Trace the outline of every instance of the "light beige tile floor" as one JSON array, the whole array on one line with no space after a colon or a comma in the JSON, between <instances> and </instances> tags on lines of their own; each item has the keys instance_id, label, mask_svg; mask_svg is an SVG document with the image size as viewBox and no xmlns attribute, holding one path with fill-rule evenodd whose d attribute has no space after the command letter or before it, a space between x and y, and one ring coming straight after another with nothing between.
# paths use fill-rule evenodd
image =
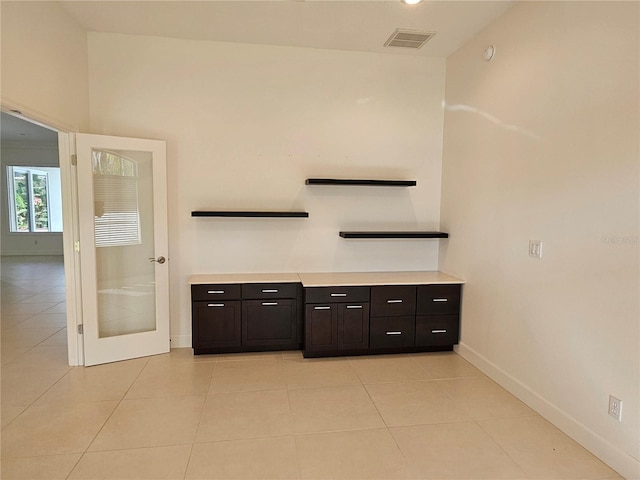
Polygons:
<instances>
[{"instance_id":1,"label":"light beige tile floor","mask_svg":"<svg viewBox=\"0 0 640 480\"><path fill-rule=\"evenodd\" d=\"M234 355L193 356L191 349L174 349L170 354L87 368L67 366L63 267L60 257L3 257L1 262L2 418L1 479L260 479L545 479L622 480L615 472L453 352L445 353L304 360L300 352L274 352Z\"/></svg>"}]
</instances>

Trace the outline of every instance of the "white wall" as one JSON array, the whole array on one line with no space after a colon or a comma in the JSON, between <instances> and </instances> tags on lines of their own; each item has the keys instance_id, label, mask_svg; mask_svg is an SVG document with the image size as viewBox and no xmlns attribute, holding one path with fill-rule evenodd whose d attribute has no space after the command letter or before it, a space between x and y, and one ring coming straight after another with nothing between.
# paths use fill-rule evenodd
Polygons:
<instances>
[{"instance_id":1,"label":"white wall","mask_svg":"<svg viewBox=\"0 0 640 480\"><path fill-rule=\"evenodd\" d=\"M320 50L229 44L93 33L89 34L91 129L96 133L164 139L168 141L169 210L173 345L190 346L190 295L186 280L195 273L228 272L437 269L438 240L358 241L339 239L338 230L361 228L439 228L444 60ZM419 186L407 188L369 188L305 187L305 177L416 178ZM191 210L309 210L311 218L270 220L191 218Z\"/></svg>"},{"instance_id":2,"label":"white wall","mask_svg":"<svg viewBox=\"0 0 640 480\"><path fill-rule=\"evenodd\" d=\"M0 255L63 255L62 232L16 233L10 233L9 227L6 166L11 165L45 167L59 167L57 144L48 145L36 144L30 144L23 142L2 142L0 157L0 182L1 186L0 205ZM51 173L54 178L50 177L51 186L52 190L56 188L53 184L57 179L57 196L51 191L49 196L50 216L50 221L62 225L62 208L60 192L60 179L59 170Z\"/></svg>"},{"instance_id":3,"label":"white wall","mask_svg":"<svg viewBox=\"0 0 640 480\"><path fill-rule=\"evenodd\" d=\"M440 269L468 280L464 293L460 354L470 359L629 478L639 478L640 439L639 232L639 2L520 2L447 60L446 106L443 164L442 227L452 235L440 252ZM622 424L607 415L609 393L623 400ZM543 259L528 258L528 240L543 240ZM497 47L494 61L486 63L481 54L490 43Z\"/></svg>"},{"instance_id":4,"label":"white wall","mask_svg":"<svg viewBox=\"0 0 640 480\"><path fill-rule=\"evenodd\" d=\"M4 2L0 3L2 52L1 61L1 107L21 110L26 116L59 128L71 131L85 130L89 127L88 96L87 45L86 32L63 9L57 2Z\"/></svg>"}]
</instances>

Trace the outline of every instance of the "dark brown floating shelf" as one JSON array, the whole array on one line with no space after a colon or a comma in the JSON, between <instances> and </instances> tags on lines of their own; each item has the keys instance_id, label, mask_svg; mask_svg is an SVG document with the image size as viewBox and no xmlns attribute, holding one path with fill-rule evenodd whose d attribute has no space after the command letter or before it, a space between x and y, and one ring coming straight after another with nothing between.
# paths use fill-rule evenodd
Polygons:
<instances>
[{"instance_id":1,"label":"dark brown floating shelf","mask_svg":"<svg viewBox=\"0 0 640 480\"><path fill-rule=\"evenodd\" d=\"M362 179L334 179L312 178L308 178L305 182L306 185L341 185L364 186L390 186L401 187L416 186L417 182L414 180L384 180Z\"/></svg>"},{"instance_id":2,"label":"dark brown floating shelf","mask_svg":"<svg viewBox=\"0 0 640 480\"><path fill-rule=\"evenodd\" d=\"M399 238L448 238L448 233L429 231L342 231L338 233L342 238L361 239Z\"/></svg>"},{"instance_id":3,"label":"dark brown floating shelf","mask_svg":"<svg viewBox=\"0 0 640 480\"><path fill-rule=\"evenodd\" d=\"M295 212L273 211L268 212L266 211L191 211L191 217L240 217L263 218L305 218L309 217L309 212Z\"/></svg>"}]
</instances>

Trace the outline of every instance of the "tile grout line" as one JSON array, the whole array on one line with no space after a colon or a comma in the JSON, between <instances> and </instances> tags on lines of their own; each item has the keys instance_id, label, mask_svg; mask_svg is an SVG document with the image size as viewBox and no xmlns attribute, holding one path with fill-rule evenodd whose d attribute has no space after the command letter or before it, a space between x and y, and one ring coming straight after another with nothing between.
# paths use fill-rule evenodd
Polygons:
<instances>
[{"instance_id":1,"label":"tile grout line","mask_svg":"<svg viewBox=\"0 0 640 480\"><path fill-rule=\"evenodd\" d=\"M503 447L480 423L482 419L478 420L474 419L474 423L490 438L495 445L497 445L500 450L525 474L527 478L531 479L532 478L524 467L523 465L522 465L506 451ZM538 415L533 415L536 416ZM486 420L488 419L483 419Z\"/></svg>"},{"instance_id":2,"label":"tile grout line","mask_svg":"<svg viewBox=\"0 0 640 480\"><path fill-rule=\"evenodd\" d=\"M140 371L124 394L122 396L117 402L115 406L111 412L107 417L98 430L91 441L90 441L78 460L65 479L68 479L75 469L80 462L89 451L89 450L108 422L112 417L125 398L127 393L128 393L133 385L140 376L142 372L146 367L148 363L148 358L144 366L140 370ZM85 366L80 368L86 368Z\"/></svg>"}]
</instances>

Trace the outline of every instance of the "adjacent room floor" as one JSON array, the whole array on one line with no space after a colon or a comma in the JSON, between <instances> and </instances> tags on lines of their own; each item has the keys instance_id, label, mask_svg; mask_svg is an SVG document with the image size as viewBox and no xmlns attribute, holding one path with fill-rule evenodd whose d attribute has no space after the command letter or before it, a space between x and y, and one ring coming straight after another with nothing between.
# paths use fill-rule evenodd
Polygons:
<instances>
[{"instance_id":1,"label":"adjacent room floor","mask_svg":"<svg viewBox=\"0 0 640 480\"><path fill-rule=\"evenodd\" d=\"M2 257L2 279L2 479L270 479L360 479L622 479L614 471L454 353L404 355L304 360L300 352L205 356L193 357L191 349L175 349L169 354L88 368L67 366L64 276L61 257Z\"/></svg>"}]
</instances>

